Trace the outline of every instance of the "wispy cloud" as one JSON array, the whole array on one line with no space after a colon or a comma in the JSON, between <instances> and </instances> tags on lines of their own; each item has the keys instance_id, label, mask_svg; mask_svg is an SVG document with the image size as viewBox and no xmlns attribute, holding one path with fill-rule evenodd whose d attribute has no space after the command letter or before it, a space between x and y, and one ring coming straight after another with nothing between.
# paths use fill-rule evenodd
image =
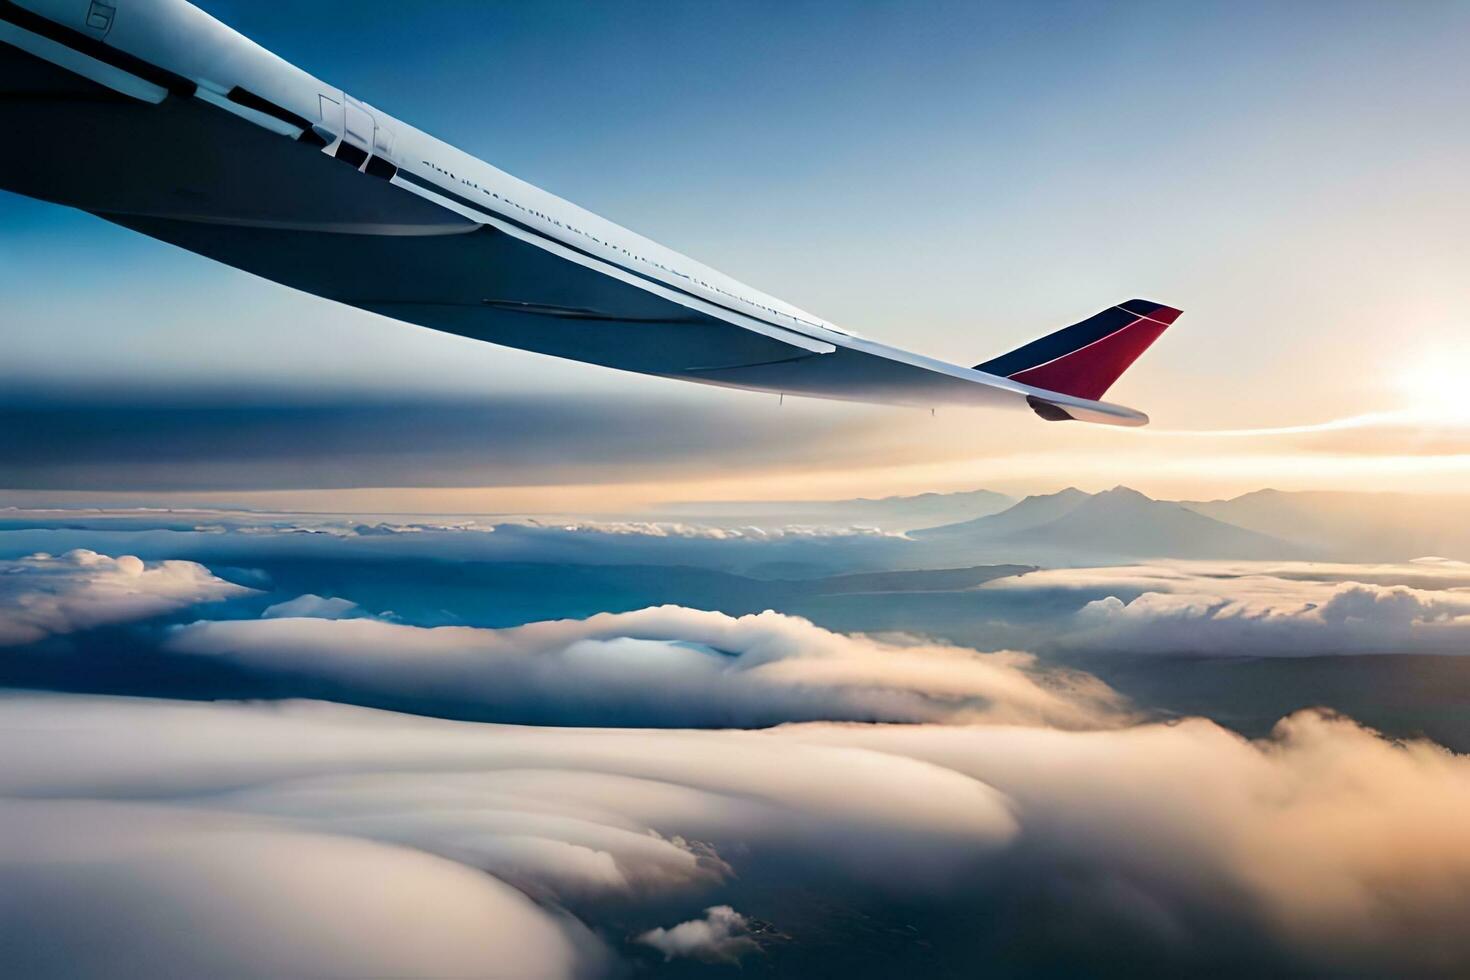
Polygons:
<instances>
[{"instance_id":1,"label":"wispy cloud","mask_svg":"<svg viewBox=\"0 0 1470 980\"><path fill-rule=\"evenodd\" d=\"M1186 429L1148 428L1143 437L1170 440L1191 439L1208 448L1215 439L1231 441L1258 440L1262 450L1275 451L1290 449L1317 455L1330 454L1393 457L1456 457L1470 454L1470 411L1463 406L1451 411L1442 408L1416 407L1365 413L1314 423L1238 429Z\"/></svg>"},{"instance_id":2,"label":"wispy cloud","mask_svg":"<svg viewBox=\"0 0 1470 980\"><path fill-rule=\"evenodd\" d=\"M1360 429L1381 426L1394 426L1428 421L1423 413L1411 410L1398 410L1367 413L1319 422L1250 428L1224 429L1174 429L1159 427L1151 427L1144 431L1150 436L1169 438L1207 438L1211 437L1236 438L1281 436Z\"/></svg>"}]
</instances>

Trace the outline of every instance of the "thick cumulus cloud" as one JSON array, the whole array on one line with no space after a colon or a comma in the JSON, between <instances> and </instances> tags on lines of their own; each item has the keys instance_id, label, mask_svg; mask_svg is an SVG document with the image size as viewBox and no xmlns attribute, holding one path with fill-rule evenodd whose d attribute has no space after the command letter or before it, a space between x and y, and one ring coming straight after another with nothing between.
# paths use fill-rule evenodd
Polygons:
<instances>
[{"instance_id":1,"label":"thick cumulus cloud","mask_svg":"<svg viewBox=\"0 0 1470 980\"><path fill-rule=\"evenodd\" d=\"M710 962L737 962L743 956L759 950L759 944L748 935L750 929L747 919L728 905L709 907L702 918L686 921L669 928L659 927L639 935L635 941L661 951L667 960L679 957L690 957Z\"/></svg>"},{"instance_id":2,"label":"thick cumulus cloud","mask_svg":"<svg viewBox=\"0 0 1470 980\"><path fill-rule=\"evenodd\" d=\"M1073 974L1105 967L1121 974L1456 975L1470 959L1462 912L1470 898L1470 760L1426 743L1391 743L1345 719L1308 712L1283 721L1269 739L1252 743L1203 720L1083 732L1033 726L792 725L761 732L530 729L414 718L371 710L297 702L271 708L15 695L1 703L8 735L0 754L0 857L9 886L0 902L0 931L26 976L75 975L104 964L205 975L224 973L424 973L574 975L608 970L614 955L724 958L745 953L777 974L798 975L818 962L854 975L894 975L897 940L910 967L932 953L958 974ZM776 942L751 933L749 916L770 923Z\"/></svg>"},{"instance_id":3,"label":"thick cumulus cloud","mask_svg":"<svg viewBox=\"0 0 1470 980\"><path fill-rule=\"evenodd\" d=\"M1090 728L1119 721L1117 700L1109 688L1087 675L1040 667L1028 653L984 653L900 637L881 639L832 633L800 618L769 612L741 617L667 606L500 630L462 627L424 628L363 619L335 620L300 618L200 622L177 630L167 644L172 651L226 658L239 665L293 680L300 689L337 700L518 723L668 727L755 727L806 720L1027 723Z\"/></svg>"},{"instance_id":4,"label":"thick cumulus cloud","mask_svg":"<svg viewBox=\"0 0 1470 980\"><path fill-rule=\"evenodd\" d=\"M193 562L172 560L146 562L130 554L114 558L79 548L60 556L39 553L19 560L0 561L0 646L32 643L48 636L165 614L198 603L235 597L249 593L249 589L219 579L206 568Z\"/></svg>"},{"instance_id":5,"label":"thick cumulus cloud","mask_svg":"<svg viewBox=\"0 0 1470 980\"><path fill-rule=\"evenodd\" d=\"M1015 594L1048 592L1076 596L1081 605L1056 642L1073 650L1254 656L1265 655L1300 656L1363 653L1470 653L1470 565L1438 558L1396 565L1236 562L1178 562L1133 566L1050 570L986 584L988 590Z\"/></svg>"}]
</instances>

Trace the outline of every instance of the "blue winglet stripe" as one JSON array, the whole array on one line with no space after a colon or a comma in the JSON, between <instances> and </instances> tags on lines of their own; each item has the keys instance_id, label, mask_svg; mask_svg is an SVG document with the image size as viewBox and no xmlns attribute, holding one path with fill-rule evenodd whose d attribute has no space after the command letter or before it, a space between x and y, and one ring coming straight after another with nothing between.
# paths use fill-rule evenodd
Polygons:
<instances>
[{"instance_id":1,"label":"blue winglet stripe","mask_svg":"<svg viewBox=\"0 0 1470 980\"><path fill-rule=\"evenodd\" d=\"M1151 310L1157 308L1158 304L1135 300L1121 306L1116 306L976 366L977 370L1005 378L1048 362L1103 338L1137 320L1142 314L1125 309L1130 304Z\"/></svg>"}]
</instances>

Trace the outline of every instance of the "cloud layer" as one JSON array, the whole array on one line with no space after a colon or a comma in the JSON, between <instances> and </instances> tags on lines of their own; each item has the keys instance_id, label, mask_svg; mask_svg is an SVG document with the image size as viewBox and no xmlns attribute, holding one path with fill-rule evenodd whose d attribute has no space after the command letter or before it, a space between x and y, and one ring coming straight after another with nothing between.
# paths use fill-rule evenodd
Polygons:
<instances>
[{"instance_id":1,"label":"cloud layer","mask_svg":"<svg viewBox=\"0 0 1470 980\"><path fill-rule=\"evenodd\" d=\"M1118 700L1105 686L1086 675L1039 667L1031 655L1009 652L987 654L903 637L874 638L833 633L804 620L771 612L739 617L667 606L500 630L457 627L424 628L371 620L298 618L199 622L175 631L167 644L171 651L226 658L237 665L306 683L304 689L338 700L521 723L663 727L754 727L809 720L1024 723L1074 728L1116 723ZM304 596L293 604L301 612L320 604Z\"/></svg>"},{"instance_id":2,"label":"cloud layer","mask_svg":"<svg viewBox=\"0 0 1470 980\"><path fill-rule=\"evenodd\" d=\"M242 597L263 616L130 630L144 643L162 636L172 671L214 665L269 690L454 717L579 726L534 728L447 720L303 700L251 705L25 695L0 696L0 878L0 931L17 974L354 975L362 972L600 976L634 963L652 975L735 961L783 975L889 976L903 971L1075 976L1105 962L1128 974L1456 975L1470 959L1462 912L1470 900L1470 760L1423 741L1392 741L1329 712L1296 713L1254 742L1203 719L1143 725L1101 681L1018 652L984 653L906 635L842 635L779 612L738 617L671 606L500 629L413 626L374 617L344 597L256 595L193 564L79 553L5 563L0 604L13 643L178 612L210 600ZM1470 567L1443 560L1387 566L1211 562L1045 571L993 581L957 599L1027 605L1057 643L1090 653L1354 652L1398 644L1448 650L1465 626Z\"/></svg>"},{"instance_id":3,"label":"cloud layer","mask_svg":"<svg viewBox=\"0 0 1470 980\"><path fill-rule=\"evenodd\" d=\"M1448 975L1470 959L1462 912L1470 893L1470 760L1426 743L1392 743L1344 719L1308 712L1282 722L1269 740L1252 743L1201 720L1093 732L1026 726L795 725L758 733L531 729L418 719L364 709L303 703L263 707L14 695L3 702L8 737L0 759L0 862L11 887L0 902L0 932L24 937L12 953L28 976L72 975L89 969L182 964L199 975L244 969L270 973L436 972L586 975L604 972L616 956L759 957L790 973L806 944L824 936L824 954L869 975L891 974L892 933L910 958L921 941L959 971L1072 972L1102 961L1124 972ZM771 922L784 939L768 944L746 932L749 915Z\"/></svg>"},{"instance_id":4,"label":"cloud layer","mask_svg":"<svg viewBox=\"0 0 1470 980\"><path fill-rule=\"evenodd\" d=\"M426 852L234 814L192 812L189 807L86 801L0 801L0 859L8 886L0 902L0 934L5 936L7 971L25 977L140 976L172 977L299 976L574 976L601 972L602 950L586 929L564 916L551 915L505 882Z\"/></svg>"},{"instance_id":5,"label":"cloud layer","mask_svg":"<svg viewBox=\"0 0 1470 980\"><path fill-rule=\"evenodd\" d=\"M241 566L274 561L335 560L407 560L692 566L737 572L760 571L765 578L913 567L902 559L914 553L915 543L897 535L852 527L721 528L659 523L575 521L559 524L503 519L456 523L368 521L359 516L326 516L314 518L215 513L186 516L107 512L96 514L55 513L38 526L0 527L0 556L21 556L38 551L57 553L80 547L150 559L187 559L204 563ZM785 570L774 577L763 572L772 567Z\"/></svg>"},{"instance_id":6,"label":"cloud layer","mask_svg":"<svg viewBox=\"0 0 1470 980\"><path fill-rule=\"evenodd\" d=\"M1347 565L1300 563L1178 562L1104 568L1051 570L989 584L987 588L1015 594L1058 591L1087 597L1059 644L1073 650L1240 656L1297 656L1363 653L1470 653L1470 565L1438 559L1398 565Z\"/></svg>"}]
</instances>

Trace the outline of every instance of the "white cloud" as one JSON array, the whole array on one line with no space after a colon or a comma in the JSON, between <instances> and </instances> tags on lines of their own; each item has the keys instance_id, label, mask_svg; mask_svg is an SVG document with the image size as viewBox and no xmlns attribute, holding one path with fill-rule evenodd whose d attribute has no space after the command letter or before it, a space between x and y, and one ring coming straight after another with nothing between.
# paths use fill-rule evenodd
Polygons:
<instances>
[{"instance_id":1,"label":"white cloud","mask_svg":"<svg viewBox=\"0 0 1470 980\"><path fill-rule=\"evenodd\" d=\"M987 589L1012 593L1058 591L1077 594L1084 603L1062 630L1058 643L1071 650L1252 656L1271 655L1297 656L1366 653L1470 653L1470 565L1440 560L1390 565L1241 562L1163 562L1147 565L1048 570L986 584Z\"/></svg>"},{"instance_id":2,"label":"white cloud","mask_svg":"<svg viewBox=\"0 0 1470 980\"><path fill-rule=\"evenodd\" d=\"M1243 589L1251 585L1284 582L1406 584L1428 589L1451 589L1470 586L1470 563L1441 559L1427 558L1401 563L1355 563L1284 561L1161 560L1143 564L1093 567L1043 569L1018 577L998 579L983 585L990 591L1033 590L1042 589L1084 591L1103 589L1151 591L1177 591L1201 586L1225 592Z\"/></svg>"},{"instance_id":3,"label":"white cloud","mask_svg":"<svg viewBox=\"0 0 1470 980\"><path fill-rule=\"evenodd\" d=\"M768 541L788 538L809 539L859 537L905 539L905 535L871 526L851 525L838 526L810 524L767 527L751 525L736 527L680 522L620 521L599 521L579 518L575 520L555 523L532 519L521 521L518 526L573 533L670 538L704 539L720 541Z\"/></svg>"},{"instance_id":4,"label":"white cloud","mask_svg":"<svg viewBox=\"0 0 1470 980\"><path fill-rule=\"evenodd\" d=\"M259 707L119 699L14 696L0 700L13 753L0 758L0 796L81 796L102 782L159 797L209 795L213 805L275 817L321 821L369 836L391 835L395 840L452 839L473 852L479 838L536 836L610 854L630 877L606 880L618 892L717 880L727 869L694 841L796 835L834 861L909 867L915 875L950 876L955 855L991 849L1015 833L1011 812L995 793L964 776L905 758L846 746L799 745L781 731L672 731L536 728L453 722L306 701ZM105 731L112 750L98 753L95 742ZM541 866L531 851L524 867Z\"/></svg>"},{"instance_id":5,"label":"white cloud","mask_svg":"<svg viewBox=\"0 0 1470 980\"><path fill-rule=\"evenodd\" d=\"M306 593L293 599L271 605L260 614L264 619L288 618L342 619L366 614L355 602L338 597L324 597L310 593Z\"/></svg>"},{"instance_id":6,"label":"white cloud","mask_svg":"<svg viewBox=\"0 0 1470 980\"><path fill-rule=\"evenodd\" d=\"M264 523L219 523L197 525L195 530L213 533L231 533L260 536L316 535L337 538L343 538L430 534L436 532L455 534L494 533L495 525L483 525L471 520L451 522L425 522L403 523L383 522L363 523L351 517L336 517L326 516L309 523L270 520Z\"/></svg>"},{"instance_id":7,"label":"white cloud","mask_svg":"<svg viewBox=\"0 0 1470 980\"><path fill-rule=\"evenodd\" d=\"M560 526L520 520L468 525L456 523L366 524L349 515L326 515L306 521L282 521L270 515L186 525L193 529L152 533L144 522L98 522L98 528L48 527L0 530L0 551L12 555L41 550L57 553L78 546L116 553L135 553L143 557L185 557L209 563L220 561L235 565L286 557L375 558L560 563L689 565L738 573L765 570L778 563L810 575L901 566L916 544L903 537L863 528L719 528L676 523L600 522L573 521Z\"/></svg>"},{"instance_id":8,"label":"white cloud","mask_svg":"<svg viewBox=\"0 0 1470 980\"><path fill-rule=\"evenodd\" d=\"M145 562L131 554L114 558L79 548L58 557L42 553L16 560L0 561L0 646L30 643L52 635L165 614L199 603L248 594L252 590L218 579L204 566L188 561Z\"/></svg>"},{"instance_id":9,"label":"white cloud","mask_svg":"<svg viewBox=\"0 0 1470 980\"><path fill-rule=\"evenodd\" d=\"M0 871L6 882L6 896L0 899L0 935L6 935L6 973L18 977L152 976L157 977L484 976L578 977L602 972L606 955L585 928L567 916L550 913L504 882L447 859L350 835L330 834L237 815L134 803L6 800L0 803Z\"/></svg>"},{"instance_id":10,"label":"white cloud","mask_svg":"<svg viewBox=\"0 0 1470 980\"><path fill-rule=\"evenodd\" d=\"M1190 909L1247 917L1268 935L1285 942L1320 970L1387 975L1459 973L1470 959L1470 941L1462 927L1463 908L1470 899L1470 834L1462 816L1470 802L1470 760L1427 742L1393 743L1343 718L1305 711L1279 723L1269 740L1252 743L1202 719L1107 732L1073 733L1017 728L806 729L803 739L858 744L947 766L1003 791L1016 805L1023 836L1051 870L1072 869L1085 892L1074 901L1108 901L1120 881L1142 902L1148 930L1188 943Z\"/></svg>"},{"instance_id":11,"label":"white cloud","mask_svg":"<svg viewBox=\"0 0 1470 980\"><path fill-rule=\"evenodd\" d=\"M709 962L735 963L744 955L759 951L759 945L749 935L749 927L746 918L728 905L708 907L703 918L686 921L669 928L659 927L639 935L635 941L661 951L667 961L679 957L687 957Z\"/></svg>"},{"instance_id":12,"label":"white cloud","mask_svg":"<svg viewBox=\"0 0 1470 980\"><path fill-rule=\"evenodd\" d=\"M149 944L203 976L218 962L267 973L358 972L370 960L384 973L467 970L461 957L519 955L513 971L563 976L603 963L569 909L595 928L608 908L619 923L683 900L742 908L811 891L821 904L900 901L921 934L936 920L969 923L948 955L1015 956L1035 934L1039 956L1109 957L1123 969L1145 950L1178 973L1222 968L1253 954L1283 973L1450 974L1470 959L1462 912L1470 895L1470 760L1425 743L1391 743L1345 720L1306 712L1281 723L1270 739L1252 743L1203 720L1088 732L1017 726L793 725L761 732L532 729L423 719L305 702L271 707L12 695L2 703L8 735L0 766L0 872L27 901L0 901L0 930L26 937L22 952L58 976L95 963L137 964ZM662 929L645 918L630 934L666 953L714 954L742 934L732 911ZM869 941L861 921L842 943Z\"/></svg>"},{"instance_id":13,"label":"white cloud","mask_svg":"<svg viewBox=\"0 0 1470 980\"><path fill-rule=\"evenodd\" d=\"M537 723L698 727L751 727L806 720L1044 723L1064 727L1089 727L1122 721L1114 694L1090 676L1040 668L1029 654L986 653L903 638L878 639L832 633L800 619L771 612L741 617L667 606L500 630L459 627L424 628L359 619L336 621L298 619L203 622L179 629L168 643L173 650L228 658L259 670L331 682L342 699L371 703L452 705L477 717Z\"/></svg>"}]
</instances>

